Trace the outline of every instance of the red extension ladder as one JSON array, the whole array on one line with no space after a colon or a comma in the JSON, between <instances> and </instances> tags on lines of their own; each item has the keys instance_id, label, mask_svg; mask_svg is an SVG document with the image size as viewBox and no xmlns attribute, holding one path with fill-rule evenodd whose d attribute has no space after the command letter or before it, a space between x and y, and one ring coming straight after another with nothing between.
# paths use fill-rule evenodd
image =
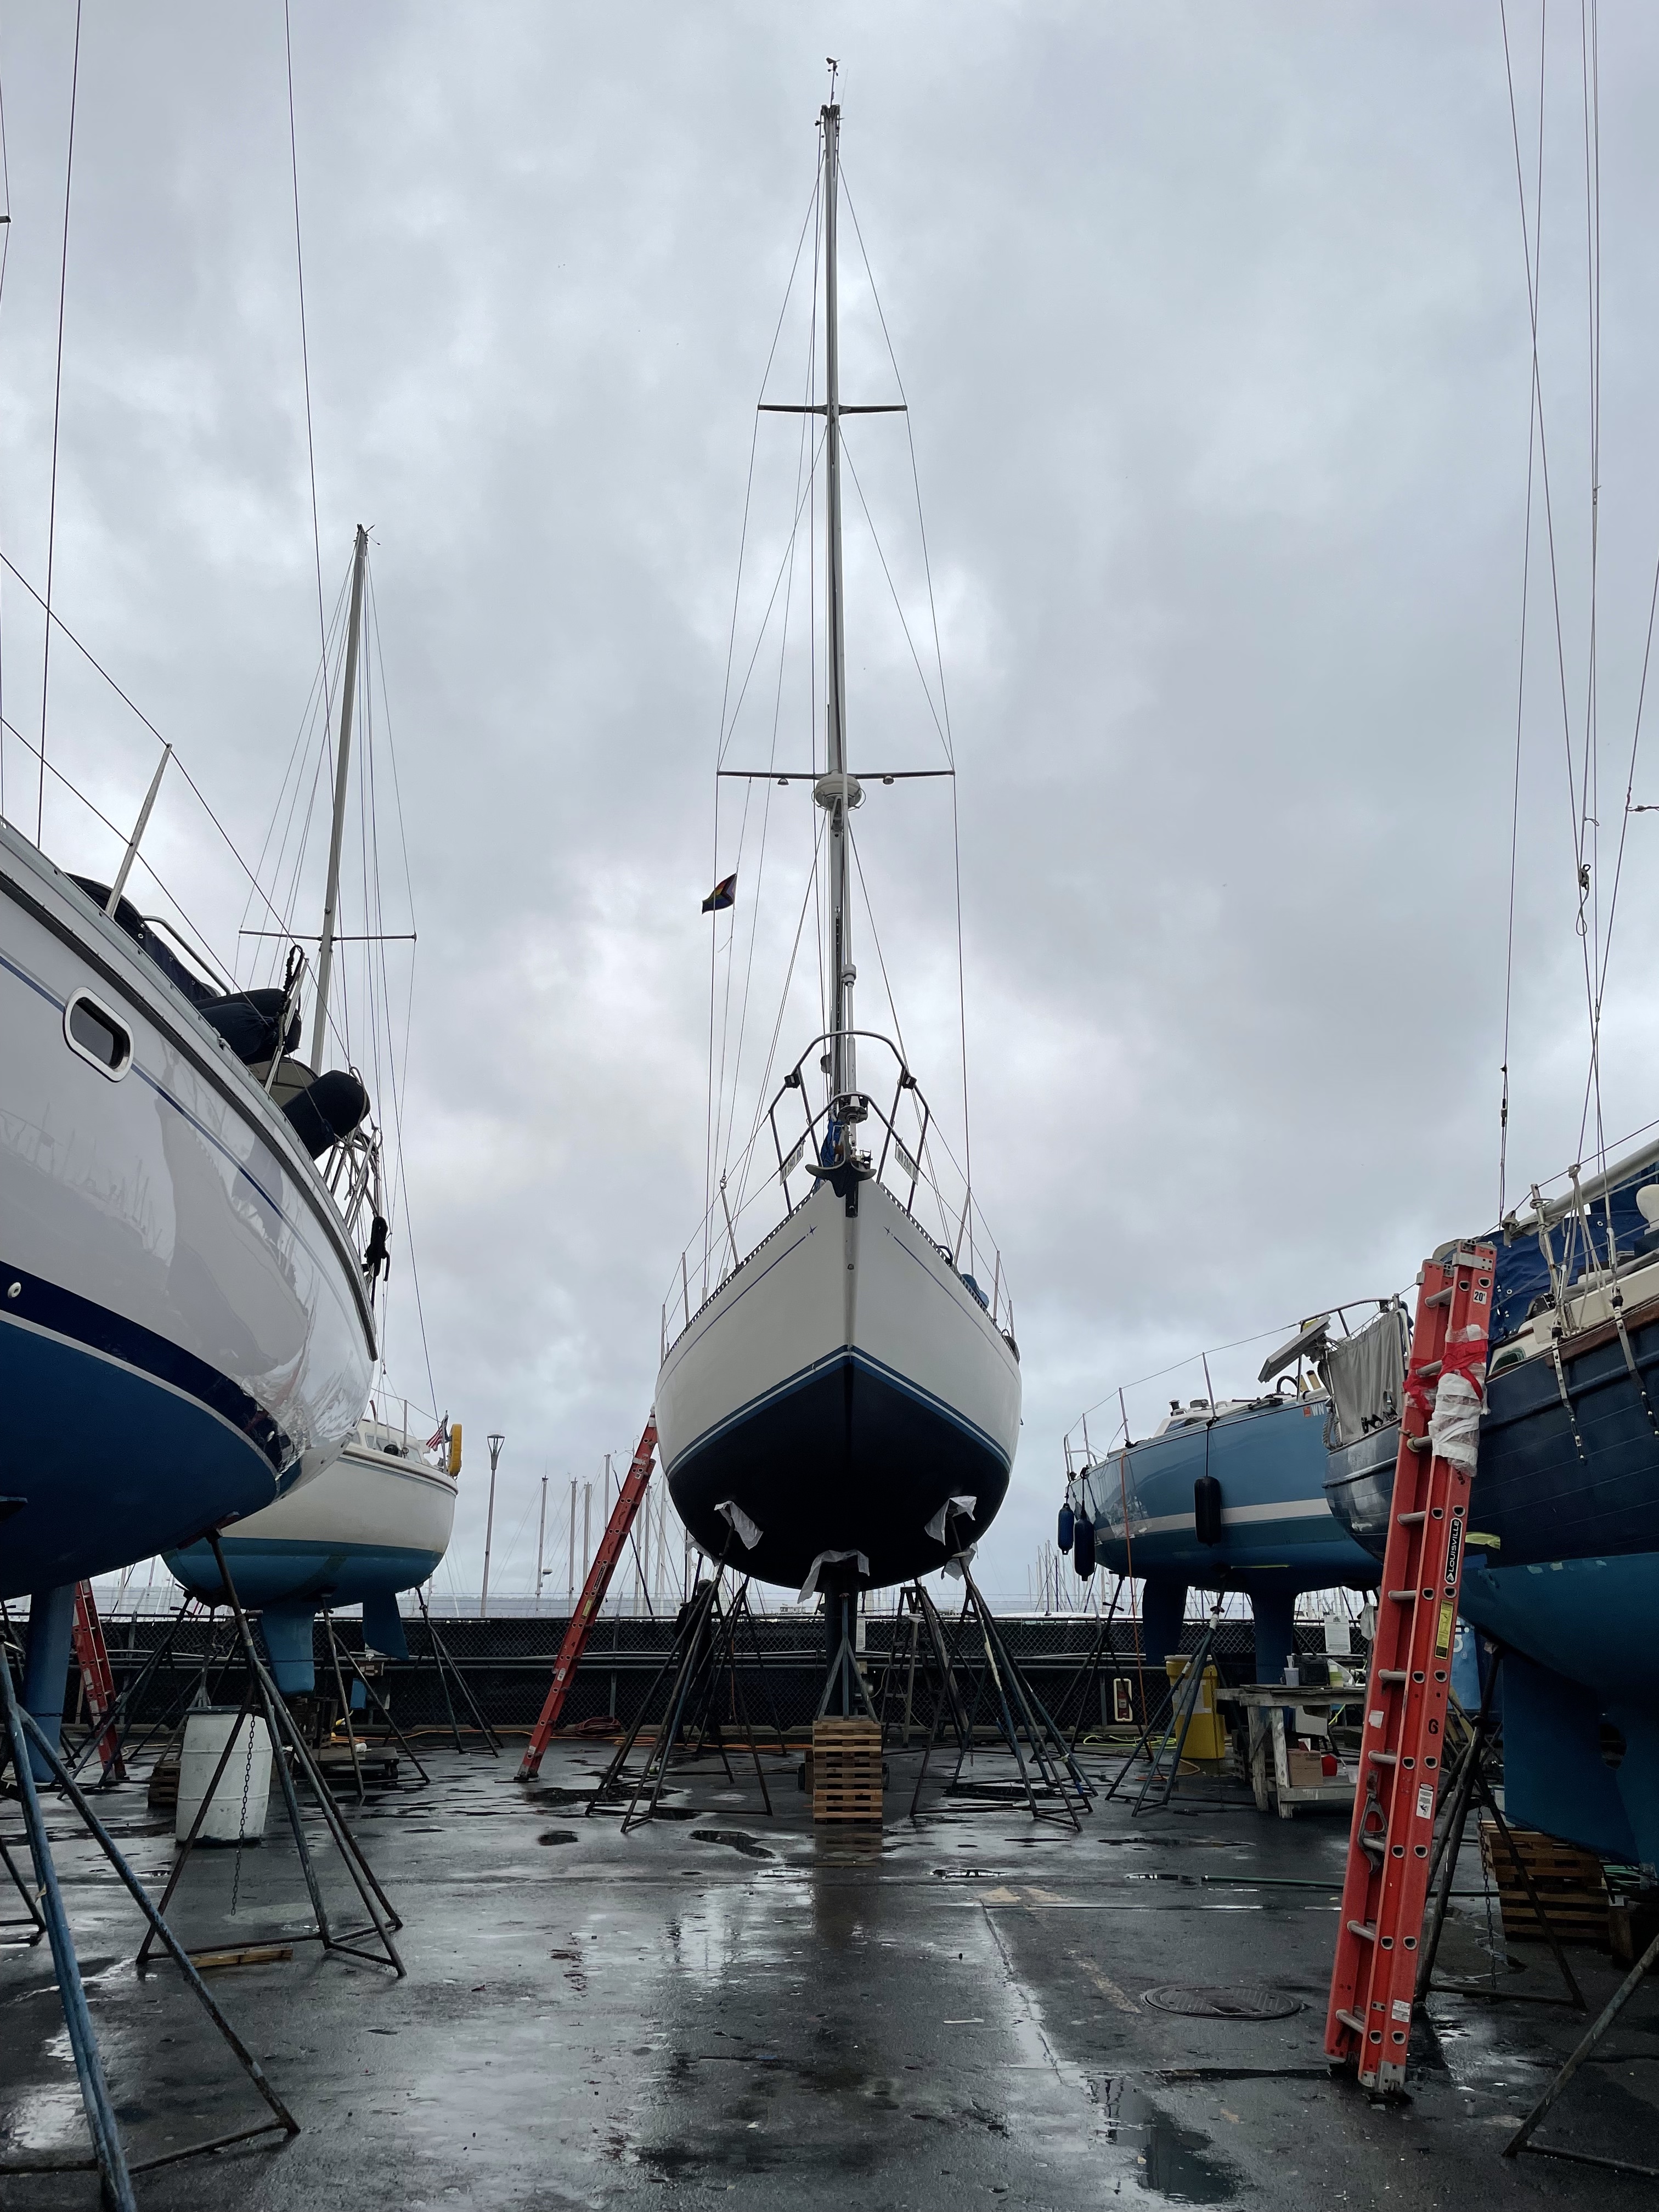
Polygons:
<instances>
[{"instance_id":1,"label":"red extension ladder","mask_svg":"<svg viewBox=\"0 0 1659 2212\"><path fill-rule=\"evenodd\" d=\"M113 1674L90 1582L84 1580L77 1583L71 1633L73 1649L82 1681L88 1719L94 1730L103 1725L97 1746L105 1780L125 1781L126 1775L116 1729L110 1719L117 1699Z\"/></svg>"},{"instance_id":2,"label":"red extension ladder","mask_svg":"<svg viewBox=\"0 0 1659 2212\"><path fill-rule=\"evenodd\" d=\"M641 1503L651 1472L658 1441L654 1410L647 1422L558 1653L548 1695L526 1748L517 1778L520 1782L535 1778L560 1717L567 1695L587 1643L592 1622L603 1601Z\"/></svg>"},{"instance_id":3,"label":"red extension ladder","mask_svg":"<svg viewBox=\"0 0 1659 2212\"><path fill-rule=\"evenodd\" d=\"M1366 1697L1363 1744L1326 2027L1327 2057L1352 2065L1363 2087L1388 2094L1403 2088L1429 1877L1465 1532L1486 1362L1495 1251L1478 1245L1424 1264L1419 1293Z\"/></svg>"}]
</instances>

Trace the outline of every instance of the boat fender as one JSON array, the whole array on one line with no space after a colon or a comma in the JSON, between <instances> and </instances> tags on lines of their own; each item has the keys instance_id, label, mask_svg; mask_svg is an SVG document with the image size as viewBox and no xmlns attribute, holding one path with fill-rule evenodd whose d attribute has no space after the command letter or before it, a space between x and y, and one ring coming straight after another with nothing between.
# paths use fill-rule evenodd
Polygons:
<instances>
[{"instance_id":1,"label":"boat fender","mask_svg":"<svg viewBox=\"0 0 1659 2212\"><path fill-rule=\"evenodd\" d=\"M1074 1567L1079 1577L1088 1579L1094 1572L1096 1562L1094 1527L1091 1518L1085 1514L1076 1518L1072 1552Z\"/></svg>"},{"instance_id":2,"label":"boat fender","mask_svg":"<svg viewBox=\"0 0 1659 2212\"><path fill-rule=\"evenodd\" d=\"M284 1102L282 1109L307 1151L315 1158L352 1133L368 1114L369 1103L367 1091L356 1074L336 1069L318 1077L310 1085Z\"/></svg>"},{"instance_id":3,"label":"boat fender","mask_svg":"<svg viewBox=\"0 0 1659 2212\"><path fill-rule=\"evenodd\" d=\"M978 1303L981 1309L988 1312L990 1308L990 1301L971 1273L963 1272L960 1279Z\"/></svg>"},{"instance_id":4,"label":"boat fender","mask_svg":"<svg viewBox=\"0 0 1659 2212\"><path fill-rule=\"evenodd\" d=\"M1072 1552L1076 1521L1076 1517L1069 1503L1063 1503L1059 1510L1057 1534L1058 1547L1063 1554Z\"/></svg>"},{"instance_id":5,"label":"boat fender","mask_svg":"<svg viewBox=\"0 0 1659 2212\"><path fill-rule=\"evenodd\" d=\"M1218 1480L1210 1474L1198 1477L1194 1483L1194 1525L1197 1541L1204 1546L1212 1546L1223 1541L1222 1509L1222 1491Z\"/></svg>"}]
</instances>

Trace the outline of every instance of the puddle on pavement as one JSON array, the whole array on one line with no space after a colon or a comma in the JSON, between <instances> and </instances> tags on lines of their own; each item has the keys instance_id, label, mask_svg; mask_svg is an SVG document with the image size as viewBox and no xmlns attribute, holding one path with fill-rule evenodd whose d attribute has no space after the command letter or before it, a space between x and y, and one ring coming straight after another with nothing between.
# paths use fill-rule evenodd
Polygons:
<instances>
[{"instance_id":1,"label":"puddle on pavement","mask_svg":"<svg viewBox=\"0 0 1659 2212\"><path fill-rule=\"evenodd\" d=\"M1235 2201L1242 2186L1236 2169L1213 2153L1208 2138L1197 2130L1179 2126L1158 2106L1132 2084L1114 2081L1103 2084L1103 2099L1108 2137L1133 2150L1136 2156L1136 2179L1140 2187L1178 2204L1220 2204Z\"/></svg>"}]
</instances>

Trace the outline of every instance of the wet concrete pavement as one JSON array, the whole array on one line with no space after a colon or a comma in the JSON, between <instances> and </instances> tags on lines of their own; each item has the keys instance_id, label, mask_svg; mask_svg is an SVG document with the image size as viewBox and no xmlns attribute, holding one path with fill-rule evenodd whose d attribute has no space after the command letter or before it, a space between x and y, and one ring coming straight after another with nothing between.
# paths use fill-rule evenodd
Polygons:
<instances>
[{"instance_id":1,"label":"wet concrete pavement","mask_svg":"<svg viewBox=\"0 0 1659 2212\"><path fill-rule=\"evenodd\" d=\"M800 2207L1092 2206L1103 2201L1288 2206L1650 2205L1654 2184L1533 2156L1505 2162L1499 2148L1579 2032L1576 2014L1513 1998L1557 1994L1547 1966L1510 1964L1480 1900L1461 1906L1443 1956L1449 1972L1497 1980L1505 2002L1436 1996L1407 2106L1382 2107L1327 2074L1320 2038L1346 1826L1329 1818L1264 1820L1239 1793L1137 1821L1109 1805L1073 1837L1004 1807L954 1799L915 1828L906 1820L911 1763L895 1758L887 1831L878 1841L813 1830L791 1767L772 1774L777 1818L766 1819L755 1789L688 1776L667 1819L623 1837L616 1814L584 1814L603 1752L560 1746L529 1790L512 1780L514 1758L434 1756L434 1786L373 1800L353 1825L403 1916L406 1980L299 1947L293 1962L217 1972L213 1988L304 2126L292 2143L223 2153L140 2179L143 2206L605 2208L628 2201ZM258 2102L168 1968L134 1977L138 1920L58 1809L51 1816L109 2075L135 2160L260 2118ZM7 2158L85 2151L79 2099L44 1947L0 1960L0 2095ZM1552 2140L1659 2166L1659 1990L1644 1996L1547 2125ZM173 1917L192 1948L290 1936L307 1925L298 1863L274 1813L265 1846L194 1859ZM1188 2019L1148 2007L1145 1993L1171 1984L1265 1984L1301 2008L1266 2021ZM173 1858L170 1834L132 1785L104 1802L137 1869L157 1892ZM0 2179L0 2208L92 2206L89 2175ZM1606 1959L1579 1950L1573 1957L1594 2005L1616 1980ZM349 1893L319 1848L331 1905Z\"/></svg>"}]
</instances>

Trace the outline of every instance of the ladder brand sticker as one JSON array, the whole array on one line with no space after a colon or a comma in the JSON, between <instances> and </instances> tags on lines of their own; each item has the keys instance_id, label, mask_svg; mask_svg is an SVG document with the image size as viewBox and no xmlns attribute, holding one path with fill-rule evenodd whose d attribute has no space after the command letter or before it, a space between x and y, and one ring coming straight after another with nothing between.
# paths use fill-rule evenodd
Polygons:
<instances>
[{"instance_id":1,"label":"ladder brand sticker","mask_svg":"<svg viewBox=\"0 0 1659 2212\"><path fill-rule=\"evenodd\" d=\"M1443 1579L1447 1589L1455 1589L1458 1578L1464 1529L1463 1516L1461 1510L1455 1510L1452 1516L1449 1535L1448 1552Z\"/></svg>"},{"instance_id":2,"label":"ladder brand sticker","mask_svg":"<svg viewBox=\"0 0 1659 2212\"><path fill-rule=\"evenodd\" d=\"M1419 1786L1417 1802L1417 1817L1420 1819L1431 1819L1433 1812L1433 1784L1425 1783Z\"/></svg>"}]
</instances>

